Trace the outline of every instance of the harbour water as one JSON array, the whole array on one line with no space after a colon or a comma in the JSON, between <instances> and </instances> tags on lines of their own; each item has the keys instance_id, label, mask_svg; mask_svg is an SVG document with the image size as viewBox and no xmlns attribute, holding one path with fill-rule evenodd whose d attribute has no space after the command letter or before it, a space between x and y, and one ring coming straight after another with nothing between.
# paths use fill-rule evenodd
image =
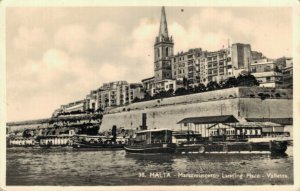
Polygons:
<instances>
[{"instance_id":1,"label":"harbour water","mask_svg":"<svg viewBox=\"0 0 300 191\"><path fill-rule=\"evenodd\" d=\"M87 186L116 185L284 185L293 184L293 147L289 147L285 156L272 156L269 154L208 154L170 155L144 155L128 154L123 150L81 151L70 148L43 149L39 148L11 148L7 149L7 169L6 177L7 185L27 185L78 186L83 185Z\"/></svg>"}]
</instances>

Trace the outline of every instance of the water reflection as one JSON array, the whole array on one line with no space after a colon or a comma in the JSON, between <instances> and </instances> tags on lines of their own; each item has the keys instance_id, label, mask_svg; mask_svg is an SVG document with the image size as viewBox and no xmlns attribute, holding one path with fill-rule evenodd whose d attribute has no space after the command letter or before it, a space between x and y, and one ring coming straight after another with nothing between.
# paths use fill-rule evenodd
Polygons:
<instances>
[{"instance_id":1,"label":"water reflection","mask_svg":"<svg viewBox=\"0 0 300 191\"><path fill-rule=\"evenodd\" d=\"M167 164L172 163L174 162L174 158L175 156L171 154L152 154L146 155L140 154L126 153L125 155L125 159L129 159L134 160L138 163L143 164L146 162L147 164L147 162L160 165L163 164Z\"/></svg>"},{"instance_id":2,"label":"water reflection","mask_svg":"<svg viewBox=\"0 0 300 191\"><path fill-rule=\"evenodd\" d=\"M109 151L111 150L74 150L69 148L45 149L33 149L12 148L7 150L7 184L12 185L110 185L205 185L213 184L219 185L258 184L293 184L293 153L292 148L287 149L287 154L282 156L266 154L198 154L176 155L169 154L151 155L143 155L127 153L123 150ZM231 174L236 172L241 174L254 173L263 175L267 173L273 173L288 174L288 179L271 179L266 177L258 179L208 179L186 178L178 177L179 174L215 174L220 175L223 173ZM149 176L149 173L168 173L172 175L172 178L140 178L138 173L144 173Z\"/></svg>"}]
</instances>

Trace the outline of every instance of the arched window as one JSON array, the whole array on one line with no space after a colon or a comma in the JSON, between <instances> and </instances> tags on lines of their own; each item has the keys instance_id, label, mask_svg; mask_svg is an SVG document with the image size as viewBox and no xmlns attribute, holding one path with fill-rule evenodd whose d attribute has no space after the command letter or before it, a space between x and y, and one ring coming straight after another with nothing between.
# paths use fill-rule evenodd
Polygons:
<instances>
[{"instance_id":1,"label":"arched window","mask_svg":"<svg viewBox=\"0 0 300 191\"><path fill-rule=\"evenodd\" d=\"M170 55L169 54L169 49L170 48L166 47L166 56Z\"/></svg>"},{"instance_id":2,"label":"arched window","mask_svg":"<svg viewBox=\"0 0 300 191\"><path fill-rule=\"evenodd\" d=\"M160 58L160 51L158 47L157 50L157 57Z\"/></svg>"}]
</instances>

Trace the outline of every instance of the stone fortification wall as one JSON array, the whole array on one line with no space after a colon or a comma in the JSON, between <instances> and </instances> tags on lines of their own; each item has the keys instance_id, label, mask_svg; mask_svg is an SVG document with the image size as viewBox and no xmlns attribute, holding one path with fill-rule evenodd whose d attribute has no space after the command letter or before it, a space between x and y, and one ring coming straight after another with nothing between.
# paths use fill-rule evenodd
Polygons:
<instances>
[{"instance_id":1,"label":"stone fortification wall","mask_svg":"<svg viewBox=\"0 0 300 191\"><path fill-rule=\"evenodd\" d=\"M239 101L239 117L242 118L293 118L293 100L291 99L267 99L263 100L256 98L255 99L251 98L240 98Z\"/></svg>"},{"instance_id":2,"label":"stone fortification wall","mask_svg":"<svg viewBox=\"0 0 300 191\"><path fill-rule=\"evenodd\" d=\"M288 118L292 117L292 92L289 90L275 90L271 88L232 88L230 89L222 90L169 98L158 101L159 100L154 100L146 102L131 104L131 105L111 110L103 116L102 124L100 128L100 131L110 130L114 124L119 127L134 129L139 128L142 123L142 116L144 112L147 117L147 124L148 128L160 128L181 129L177 122L184 118L189 117L211 116L218 115L233 115L237 118L242 121L246 118ZM270 98L264 99L260 99L259 93L268 94Z\"/></svg>"},{"instance_id":3,"label":"stone fortification wall","mask_svg":"<svg viewBox=\"0 0 300 191\"><path fill-rule=\"evenodd\" d=\"M260 98L261 94L267 95L269 99L292 99L292 90L286 89L279 89L259 87L239 87L237 88L232 88L213 91L200 93L181 96L152 100L143 102L139 102L135 103L125 106L112 109L106 112L106 114L116 113L120 112L143 109L159 107L172 105L194 103L211 101L216 100L220 100L236 98Z\"/></svg>"},{"instance_id":4,"label":"stone fortification wall","mask_svg":"<svg viewBox=\"0 0 300 191\"><path fill-rule=\"evenodd\" d=\"M100 131L106 131L111 129L113 125L114 125L128 129L134 129L139 128L142 123L142 114L146 112L147 118L147 123L148 129L153 128L163 128L176 129L181 127L175 123L186 117L191 117L211 115L224 115L230 113L237 116L238 112L237 105L237 99L232 99L228 100L221 100L205 102L173 105L158 107L149 108L141 110L133 110L124 112L109 114L104 115Z\"/></svg>"}]
</instances>

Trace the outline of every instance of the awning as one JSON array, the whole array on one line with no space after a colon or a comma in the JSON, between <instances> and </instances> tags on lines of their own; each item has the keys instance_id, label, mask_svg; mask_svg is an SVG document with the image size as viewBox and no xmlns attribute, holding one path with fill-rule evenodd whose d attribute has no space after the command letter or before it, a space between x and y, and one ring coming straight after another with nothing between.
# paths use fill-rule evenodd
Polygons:
<instances>
[{"instance_id":1,"label":"awning","mask_svg":"<svg viewBox=\"0 0 300 191\"><path fill-rule=\"evenodd\" d=\"M275 127L283 127L283 125L275 123L269 122L238 122L240 123L236 123L231 127L238 128L263 128L272 127L270 128Z\"/></svg>"},{"instance_id":2,"label":"awning","mask_svg":"<svg viewBox=\"0 0 300 191\"><path fill-rule=\"evenodd\" d=\"M233 123L240 122L232 115L221 115L219 116L211 116L199 117L195 117L185 118L178 122L177 123L177 124L184 123L204 124L208 124L225 123Z\"/></svg>"},{"instance_id":3,"label":"awning","mask_svg":"<svg viewBox=\"0 0 300 191\"><path fill-rule=\"evenodd\" d=\"M247 118L245 119L249 122L271 122L283 125L292 125L293 123L293 118Z\"/></svg>"}]
</instances>

